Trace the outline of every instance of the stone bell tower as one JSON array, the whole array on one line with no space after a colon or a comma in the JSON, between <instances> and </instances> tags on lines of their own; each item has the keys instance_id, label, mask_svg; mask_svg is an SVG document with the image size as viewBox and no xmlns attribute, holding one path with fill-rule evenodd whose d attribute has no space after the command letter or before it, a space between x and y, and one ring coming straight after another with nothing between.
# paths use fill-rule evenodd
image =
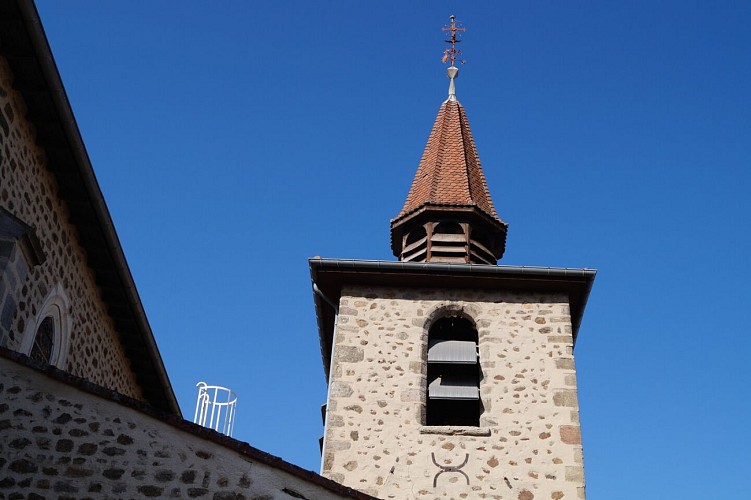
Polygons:
<instances>
[{"instance_id":1,"label":"stone bell tower","mask_svg":"<svg viewBox=\"0 0 751 500\"><path fill-rule=\"evenodd\" d=\"M593 270L495 265L505 250L507 225L498 217L490 196L464 108L456 99L455 82L459 70L454 66L458 29L452 16L446 59L451 61L449 96L441 105L404 207L391 223L391 245L398 262L346 260L313 258L310 263L324 366L328 384L321 472L325 477L383 499L482 498L525 500L584 499L584 480L573 347L595 274Z\"/></svg>"}]
</instances>

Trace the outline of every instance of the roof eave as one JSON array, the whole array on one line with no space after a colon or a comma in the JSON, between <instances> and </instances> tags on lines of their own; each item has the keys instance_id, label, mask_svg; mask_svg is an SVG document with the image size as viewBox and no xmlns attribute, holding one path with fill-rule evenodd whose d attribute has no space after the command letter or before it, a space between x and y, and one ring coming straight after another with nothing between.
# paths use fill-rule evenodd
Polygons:
<instances>
[{"instance_id":1,"label":"roof eave","mask_svg":"<svg viewBox=\"0 0 751 500\"><path fill-rule=\"evenodd\" d=\"M405 228L409 225L409 222L422 218L428 217L432 214L445 213L452 217L472 217L478 219L503 234L503 239L504 243L508 225L496 215L488 213L478 206L474 204L459 204L437 203L429 202L423 204L409 212L400 215L390 221L391 233L391 248L395 256L399 257L401 250L401 237Z\"/></svg>"},{"instance_id":2,"label":"roof eave","mask_svg":"<svg viewBox=\"0 0 751 500\"><path fill-rule=\"evenodd\" d=\"M326 259L317 257L309 260L312 281L331 301L338 302L343 284L366 284L371 285L427 288L431 287L543 291L568 293L571 310L572 336L575 343L586 305L597 271L593 269L482 265L472 264L422 263L395 261L375 261L344 259ZM314 294L324 371L328 380L334 317L331 307L324 303L318 294Z\"/></svg>"}]
</instances>

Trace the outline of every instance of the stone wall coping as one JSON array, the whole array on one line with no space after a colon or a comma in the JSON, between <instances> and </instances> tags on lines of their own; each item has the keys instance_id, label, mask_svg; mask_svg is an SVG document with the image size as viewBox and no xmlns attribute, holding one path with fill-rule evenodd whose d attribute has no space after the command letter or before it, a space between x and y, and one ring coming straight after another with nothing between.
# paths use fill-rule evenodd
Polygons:
<instances>
[{"instance_id":1,"label":"stone wall coping","mask_svg":"<svg viewBox=\"0 0 751 500\"><path fill-rule=\"evenodd\" d=\"M317 485L339 495L358 500L377 500L379 499L345 486L258 449L246 443L224 435L212 429L200 426L149 404L129 397L93 383L52 366L34 360L22 354L0 346L0 357L40 373L52 379L81 391L131 409L199 438L233 451L243 456L293 475L303 480Z\"/></svg>"}]
</instances>

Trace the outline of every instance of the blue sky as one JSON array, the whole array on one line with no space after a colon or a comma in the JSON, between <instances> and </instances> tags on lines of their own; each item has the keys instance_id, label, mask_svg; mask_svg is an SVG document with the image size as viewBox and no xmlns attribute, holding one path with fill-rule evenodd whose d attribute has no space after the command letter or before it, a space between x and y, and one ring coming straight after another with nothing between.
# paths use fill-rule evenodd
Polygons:
<instances>
[{"instance_id":1,"label":"blue sky","mask_svg":"<svg viewBox=\"0 0 751 500\"><path fill-rule=\"evenodd\" d=\"M240 395L235 437L306 468L319 470L320 405L326 397L307 262L311 256L391 260L388 222L400 210L440 103L446 98L441 28L452 13L467 27L457 94L466 109L497 211L510 224L507 252L500 264L595 268L599 271L576 346L588 494L591 499L742 498L751 490L750 383L749 271L751 200L751 3L739 1L313 2L44 2L38 6L58 67L177 395L186 416L192 417L198 380L231 387Z\"/></svg>"}]
</instances>

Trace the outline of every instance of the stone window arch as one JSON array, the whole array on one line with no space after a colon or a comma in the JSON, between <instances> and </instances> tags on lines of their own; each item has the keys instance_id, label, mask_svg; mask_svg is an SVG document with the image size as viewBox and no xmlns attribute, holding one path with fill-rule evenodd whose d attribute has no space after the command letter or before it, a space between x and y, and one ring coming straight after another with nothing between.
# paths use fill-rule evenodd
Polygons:
<instances>
[{"instance_id":1,"label":"stone window arch","mask_svg":"<svg viewBox=\"0 0 751 500\"><path fill-rule=\"evenodd\" d=\"M21 349L22 353L29 355L32 359L55 366L60 369L64 368L67 357L71 329L70 304L68 297L62 286L58 284L48 294L36 317L27 324Z\"/></svg>"},{"instance_id":2,"label":"stone window arch","mask_svg":"<svg viewBox=\"0 0 751 500\"><path fill-rule=\"evenodd\" d=\"M482 408L479 388L480 370L478 344L479 340L477 328L471 319L455 312L440 317L432 322L428 331L427 374L427 386L425 424L429 426L471 426L478 427Z\"/></svg>"}]
</instances>

